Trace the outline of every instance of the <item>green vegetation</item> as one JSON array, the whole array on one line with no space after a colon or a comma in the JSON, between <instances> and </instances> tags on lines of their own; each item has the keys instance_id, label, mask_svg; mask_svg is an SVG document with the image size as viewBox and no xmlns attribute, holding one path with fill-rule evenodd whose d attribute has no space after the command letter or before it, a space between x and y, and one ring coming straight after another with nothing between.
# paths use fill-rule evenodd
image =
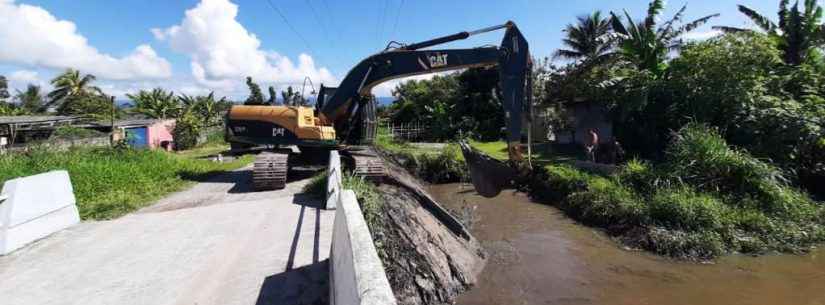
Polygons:
<instances>
[{"instance_id":1,"label":"green vegetation","mask_svg":"<svg viewBox=\"0 0 825 305\"><path fill-rule=\"evenodd\" d=\"M112 219L143 207L169 193L180 190L213 173L238 168L252 161L248 156L228 163L218 163L160 151L105 148L77 148L59 152L42 149L38 149L25 153L0 155L0 182L15 178L56 170L64 169L68 171L73 185L81 218L85 220Z\"/></svg>"},{"instance_id":2,"label":"green vegetation","mask_svg":"<svg viewBox=\"0 0 825 305\"><path fill-rule=\"evenodd\" d=\"M442 183L464 181L469 177L469 172L458 145L451 143L446 145L440 151L429 148L420 148L407 143L391 140L388 135L380 130L376 146L386 152L400 165L411 173L428 182L435 183Z\"/></svg>"},{"instance_id":3,"label":"green vegetation","mask_svg":"<svg viewBox=\"0 0 825 305\"><path fill-rule=\"evenodd\" d=\"M640 161L630 161L612 176L591 175L567 165L553 165L537 169L528 188L532 196L540 201L554 204L572 217L587 224L602 228L628 245L645 249L664 255L692 259L710 259L726 253L763 253L767 251L801 252L825 240L825 206L814 201L803 192L789 185L778 169L728 145L717 131L701 124L690 124L680 131L668 150L664 161L656 166Z\"/></svg>"},{"instance_id":4,"label":"green vegetation","mask_svg":"<svg viewBox=\"0 0 825 305\"><path fill-rule=\"evenodd\" d=\"M77 139L95 137L104 137L109 136L105 133L101 132L91 129L71 126L61 126L56 129L51 136L51 138L62 139Z\"/></svg>"}]
</instances>

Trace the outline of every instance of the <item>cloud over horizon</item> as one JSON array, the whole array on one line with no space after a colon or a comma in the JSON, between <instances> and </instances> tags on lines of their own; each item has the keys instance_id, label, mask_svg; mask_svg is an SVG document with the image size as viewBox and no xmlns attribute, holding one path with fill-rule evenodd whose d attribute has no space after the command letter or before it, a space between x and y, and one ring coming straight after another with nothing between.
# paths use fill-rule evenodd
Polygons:
<instances>
[{"instance_id":1,"label":"cloud over horizon","mask_svg":"<svg viewBox=\"0 0 825 305\"><path fill-rule=\"evenodd\" d=\"M299 55L297 64L275 51L261 49L261 43L255 34L250 32L237 20L238 6L227 0L202 0L193 8L186 11L183 19L179 24L164 28L156 28L150 29L157 40L166 42L173 51L187 55L190 59L190 66L192 75L198 84L207 87L232 91L244 86L245 76L251 76L255 81L263 84L298 85L302 83L305 77L310 77L314 84L326 83L331 85L338 82L327 68L318 68L310 55L303 53Z\"/></svg>"},{"instance_id":2,"label":"cloud over horizon","mask_svg":"<svg viewBox=\"0 0 825 305\"><path fill-rule=\"evenodd\" d=\"M171 77L172 71L170 63L159 55L147 44L138 45L130 54L119 58L99 51L88 43L87 39L78 32L74 23L66 20L60 20L41 7L24 4L17 4L12 0L0 0L0 46L0 62L40 68L62 69L71 68L81 69L87 73L91 73L103 79L123 80L138 79L158 79Z\"/></svg>"}]
</instances>

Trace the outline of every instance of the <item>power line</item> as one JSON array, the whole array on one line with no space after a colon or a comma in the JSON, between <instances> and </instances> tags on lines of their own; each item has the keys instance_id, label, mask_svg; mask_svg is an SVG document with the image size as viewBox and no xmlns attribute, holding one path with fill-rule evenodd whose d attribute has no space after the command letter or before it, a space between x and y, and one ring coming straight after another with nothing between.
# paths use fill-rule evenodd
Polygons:
<instances>
[{"instance_id":1,"label":"power line","mask_svg":"<svg viewBox=\"0 0 825 305\"><path fill-rule=\"evenodd\" d=\"M397 12L390 39L394 39L395 37L400 15L401 14L404 3L404 0L401 0Z\"/></svg>"},{"instance_id":2,"label":"power line","mask_svg":"<svg viewBox=\"0 0 825 305\"><path fill-rule=\"evenodd\" d=\"M320 54L313 51L313 49L309 43L296 29L288 20L286 17L278 7L271 2L271 0L267 0L267 2L271 8L277 12L277 13L296 36L300 37L299 38L305 45L308 49L309 52L315 54L319 54L316 56L320 57Z\"/></svg>"},{"instance_id":3,"label":"power line","mask_svg":"<svg viewBox=\"0 0 825 305\"><path fill-rule=\"evenodd\" d=\"M320 17L320 16L315 9L310 0L306 0L306 2L310 8L312 12L313 16L321 29L323 32L326 39L328 43L331 48L334 48L334 45L333 45L327 30L327 28Z\"/></svg>"}]
</instances>

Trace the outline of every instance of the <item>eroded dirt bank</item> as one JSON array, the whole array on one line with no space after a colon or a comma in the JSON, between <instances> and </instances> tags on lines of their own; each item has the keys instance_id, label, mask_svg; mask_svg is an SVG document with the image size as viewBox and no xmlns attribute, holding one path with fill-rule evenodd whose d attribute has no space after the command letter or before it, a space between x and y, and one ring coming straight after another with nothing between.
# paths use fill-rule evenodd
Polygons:
<instances>
[{"instance_id":1,"label":"eroded dirt bank","mask_svg":"<svg viewBox=\"0 0 825 305\"><path fill-rule=\"evenodd\" d=\"M390 282L399 304L452 304L457 297L474 285L485 264L485 254L480 244L460 223L438 206L419 182L399 167L390 164L390 177L378 187L382 201L380 223L381 230L373 230L378 250L387 272Z\"/></svg>"},{"instance_id":2,"label":"eroded dirt bank","mask_svg":"<svg viewBox=\"0 0 825 305\"><path fill-rule=\"evenodd\" d=\"M523 194L507 190L497 197L488 199L476 195L471 186L446 184L429 186L430 193L442 204L454 210L474 210L474 222L471 231L487 251L489 257L486 267L479 277L476 287L459 297L456 305L493 304L700 304L708 305L755 304L825 304L825 251L818 249L806 255L771 255L759 257L727 256L711 264L702 264L674 261L645 252L622 250L621 246L598 231L575 224L560 211L550 206L533 203Z\"/></svg>"}]
</instances>

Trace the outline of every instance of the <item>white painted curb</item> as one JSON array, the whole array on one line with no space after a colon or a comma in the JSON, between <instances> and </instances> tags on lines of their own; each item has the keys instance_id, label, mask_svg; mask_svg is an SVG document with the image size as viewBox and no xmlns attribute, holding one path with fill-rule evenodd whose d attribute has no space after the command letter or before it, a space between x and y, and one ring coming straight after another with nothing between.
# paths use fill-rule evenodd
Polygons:
<instances>
[{"instance_id":1,"label":"white painted curb","mask_svg":"<svg viewBox=\"0 0 825 305\"><path fill-rule=\"evenodd\" d=\"M29 243L76 224L80 222L79 214L76 206L76 202L68 172L64 171L54 171L50 172L6 181L0 194L5 200L0 199L0 255L4 255L22 247Z\"/></svg>"}]
</instances>

